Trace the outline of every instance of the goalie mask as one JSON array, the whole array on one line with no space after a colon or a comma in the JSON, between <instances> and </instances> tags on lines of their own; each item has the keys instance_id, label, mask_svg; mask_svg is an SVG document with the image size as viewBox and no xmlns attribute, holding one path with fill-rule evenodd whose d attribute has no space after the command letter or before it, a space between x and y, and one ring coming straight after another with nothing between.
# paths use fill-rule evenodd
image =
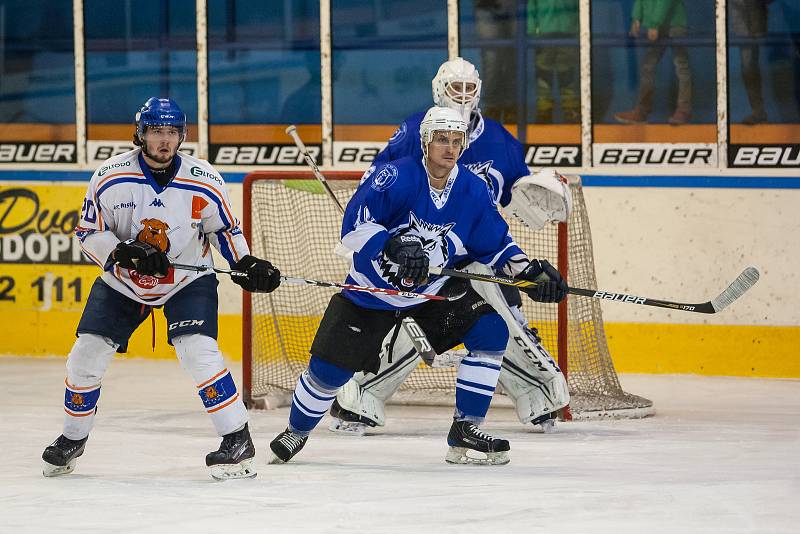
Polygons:
<instances>
[{"instance_id":1,"label":"goalie mask","mask_svg":"<svg viewBox=\"0 0 800 534\"><path fill-rule=\"evenodd\" d=\"M147 128L170 126L177 129L180 137L179 146L184 142L186 135L186 116L176 102L168 98L164 98L150 97L142 106L136 114L135 119L136 130L134 136L134 144L137 146L146 147L144 136Z\"/></svg>"},{"instance_id":2,"label":"goalie mask","mask_svg":"<svg viewBox=\"0 0 800 534\"><path fill-rule=\"evenodd\" d=\"M432 82L432 91L434 103L438 106L447 107L458 111L466 123L469 124L472 112L477 109L480 97L481 85L479 74L474 65L459 56L442 64Z\"/></svg>"},{"instance_id":3,"label":"goalie mask","mask_svg":"<svg viewBox=\"0 0 800 534\"><path fill-rule=\"evenodd\" d=\"M435 132L460 132L463 137L462 147L459 156L468 148L469 140L467 133L468 126L460 114L456 110L446 107L432 106L426 113L420 125L420 138L422 151L427 160L428 154L428 145L434 138Z\"/></svg>"},{"instance_id":4,"label":"goalie mask","mask_svg":"<svg viewBox=\"0 0 800 534\"><path fill-rule=\"evenodd\" d=\"M545 168L538 172L520 179L511 188L511 200L506 209L518 220L528 227L534 230L539 230L549 223L566 222L572 211L573 203L570 188L566 178L551 168Z\"/></svg>"}]
</instances>

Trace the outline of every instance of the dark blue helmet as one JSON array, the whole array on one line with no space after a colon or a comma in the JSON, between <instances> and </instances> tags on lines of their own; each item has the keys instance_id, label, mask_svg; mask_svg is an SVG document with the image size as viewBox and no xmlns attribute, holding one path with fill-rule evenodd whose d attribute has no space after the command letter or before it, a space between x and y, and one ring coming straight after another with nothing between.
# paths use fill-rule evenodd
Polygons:
<instances>
[{"instance_id":1,"label":"dark blue helmet","mask_svg":"<svg viewBox=\"0 0 800 534\"><path fill-rule=\"evenodd\" d=\"M181 143L185 140L186 132L186 115L172 99L164 98L150 97L142 106L136 114L135 119L136 129L135 140L139 146L143 145L143 136L147 127L172 126L179 130Z\"/></svg>"}]
</instances>

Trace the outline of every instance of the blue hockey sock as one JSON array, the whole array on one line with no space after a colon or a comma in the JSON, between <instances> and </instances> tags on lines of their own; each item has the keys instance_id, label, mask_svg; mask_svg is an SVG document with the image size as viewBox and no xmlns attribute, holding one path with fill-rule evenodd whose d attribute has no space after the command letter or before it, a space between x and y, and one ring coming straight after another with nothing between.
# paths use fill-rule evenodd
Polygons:
<instances>
[{"instance_id":1,"label":"blue hockey sock","mask_svg":"<svg viewBox=\"0 0 800 534\"><path fill-rule=\"evenodd\" d=\"M293 397L289 420L289 427L291 431L302 435L307 435L313 430L331 406L338 390L342 386L352 377L354 373L312 356L308 368L301 375L296 386Z\"/></svg>"},{"instance_id":2,"label":"blue hockey sock","mask_svg":"<svg viewBox=\"0 0 800 534\"><path fill-rule=\"evenodd\" d=\"M470 352L462 361L458 368L456 386L456 401L455 418L459 420L467 420L477 425L481 424L489 408L500 373L503 356L508 339L508 329L503 319L496 313L482 315L464 337L464 344Z\"/></svg>"}]
</instances>

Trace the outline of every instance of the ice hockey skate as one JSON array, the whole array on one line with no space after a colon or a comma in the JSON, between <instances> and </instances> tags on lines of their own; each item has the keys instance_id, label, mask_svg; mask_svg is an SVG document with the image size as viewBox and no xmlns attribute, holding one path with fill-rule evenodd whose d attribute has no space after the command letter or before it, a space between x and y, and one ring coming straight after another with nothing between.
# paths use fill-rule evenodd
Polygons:
<instances>
[{"instance_id":1,"label":"ice hockey skate","mask_svg":"<svg viewBox=\"0 0 800 534\"><path fill-rule=\"evenodd\" d=\"M72 440L61 435L49 446L44 451L42 457L44 462L43 473L44 477L52 477L71 473L74 469L77 458L83 454L88 437L78 440Z\"/></svg>"},{"instance_id":2,"label":"ice hockey skate","mask_svg":"<svg viewBox=\"0 0 800 534\"><path fill-rule=\"evenodd\" d=\"M557 432L556 420L559 412L552 412L532 420L531 422L535 427L539 426L542 432L546 434L555 433Z\"/></svg>"},{"instance_id":3,"label":"ice hockey skate","mask_svg":"<svg viewBox=\"0 0 800 534\"><path fill-rule=\"evenodd\" d=\"M254 465L255 449L249 433L248 425L246 424L241 430L227 434L223 438L219 449L206 455L206 465L210 467L212 477L217 480L225 480L245 478L252 478L258 475Z\"/></svg>"},{"instance_id":4,"label":"ice hockey skate","mask_svg":"<svg viewBox=\"0 0 800 534\"><path fill-rule=\"evenodd\" d=\"M448 445L450 446L445 459L448 464L503 465L509 463L510 459L508 453L510 446L507 440L493 437L480 430L477 426L468 421L454 421L448 435Z\"/></svg>"},{"instance_id":5,"label":"ice hockey skate","mask_svg":"<svg viewBox=\"0 0 800 534\"><path fill-rule=\"evenodd\" d=\"M272 453L269 464L277 464L286 463L300 451L308 440L308 436L302 436L293 432L288 428L274 438L270 444L270 448Z\"/></svg>"},{"instance_id":6,"label":"ice hockey skate","mask_svg":"<svg viewBox=\"0 0 800 534\"><path fill-rule=\"evenodd\" d=\"M363 436L368 428L377 426L377 423L365 417L345 409L339 404L338 400L334 400L334 402L330 409L331 421L329 425L329 430L334 432L352 435Z\"/></svg>"}]
</instances>

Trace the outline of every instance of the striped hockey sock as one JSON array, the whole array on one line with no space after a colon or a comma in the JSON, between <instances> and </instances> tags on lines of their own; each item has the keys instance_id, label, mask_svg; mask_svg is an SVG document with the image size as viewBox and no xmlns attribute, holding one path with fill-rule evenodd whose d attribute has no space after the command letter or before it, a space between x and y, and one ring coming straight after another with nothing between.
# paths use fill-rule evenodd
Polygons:
<instances>
[{"instance_id":1,"label":"striped hockey sock","mask_svg":"<svg viewBox=\"0 0 800 534\"><path fill-rule=\"evenodd\" d=\"M456 386L456 402L455 419L460 420L466 420L478 425L483 421L488 410L500 374L503 352L487 351L475 351L469 353L462 361L458 368Z\"/></svg>"},{"instance_id":2,"label":"striped hockey sock","mask_svg":"<svg viewBox=\"0 0 800 534\"><path fill-rule=\"evenodd\" d=\"M331 406L340 387L346 383L353 375L352 371L346 370L312 356L309 366L299 377L293 396L289 420L289 429L297 434L306 435L313 430Z\"/></svg>"}]
</instances>

